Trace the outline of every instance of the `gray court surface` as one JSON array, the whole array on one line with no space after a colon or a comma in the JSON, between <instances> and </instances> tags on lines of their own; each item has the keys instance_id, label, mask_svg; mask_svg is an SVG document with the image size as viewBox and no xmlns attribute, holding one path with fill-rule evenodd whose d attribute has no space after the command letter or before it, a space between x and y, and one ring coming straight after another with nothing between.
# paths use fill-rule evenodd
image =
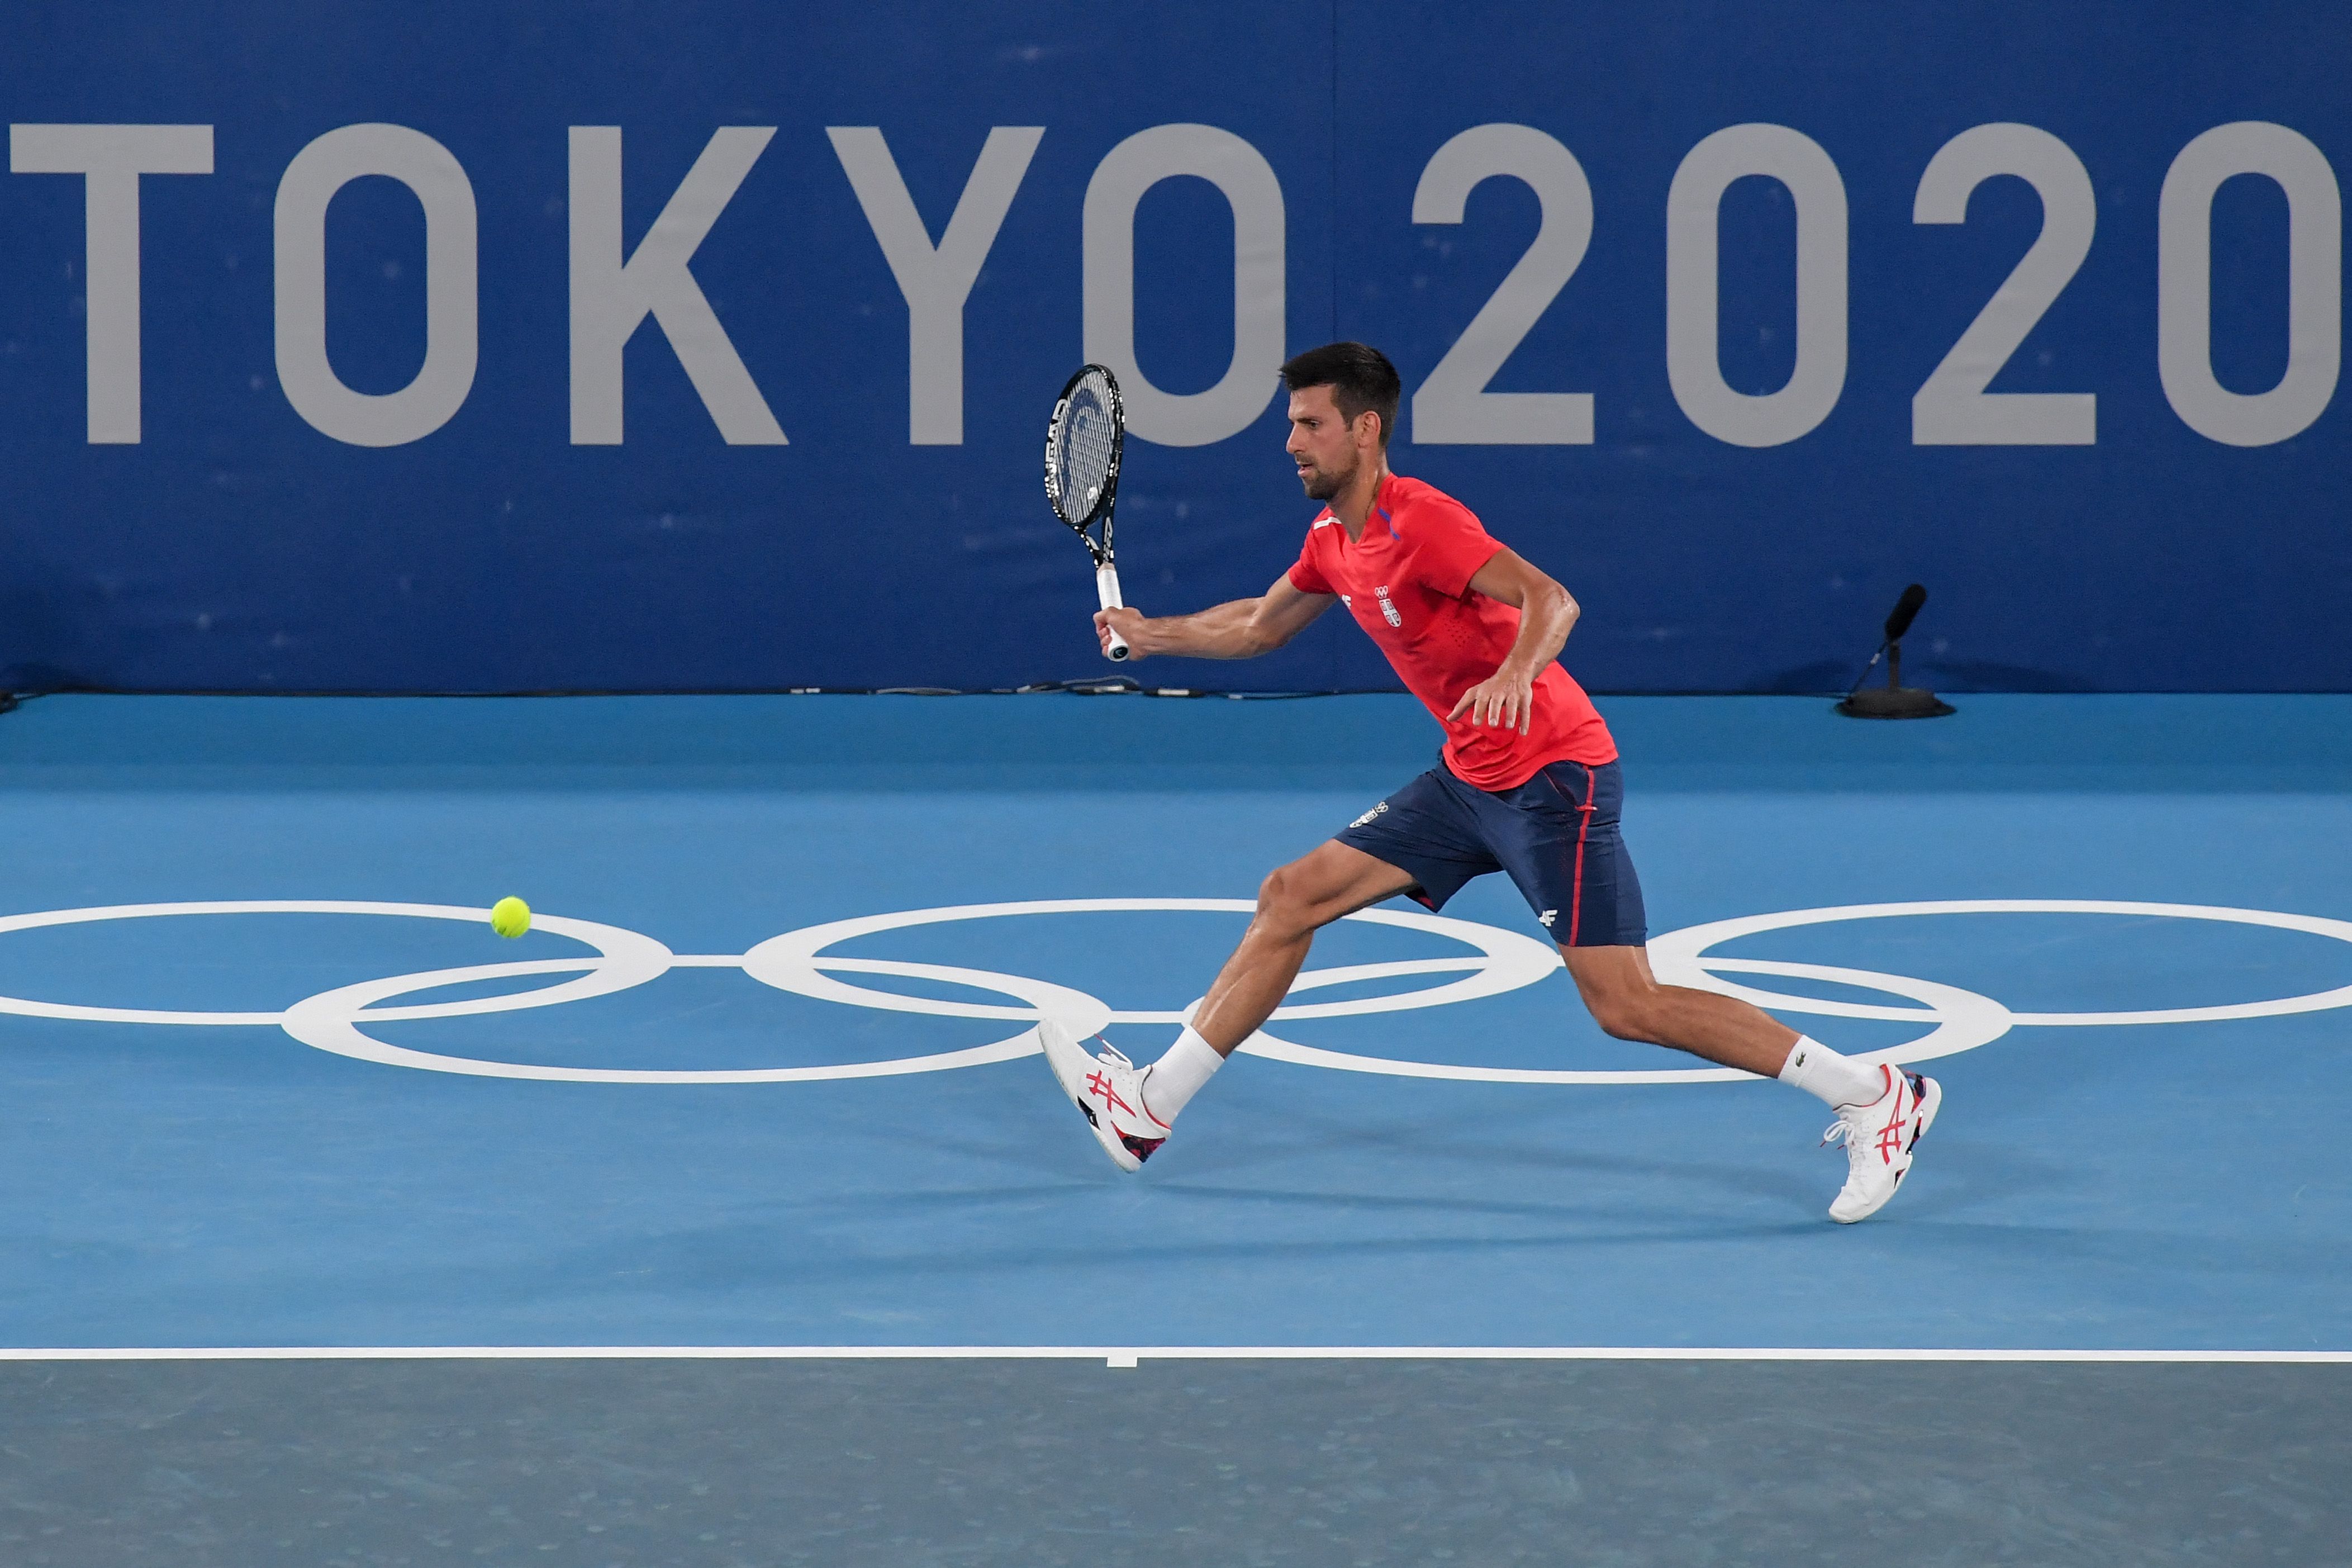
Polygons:
<instances>
[{"instance_id":1,"label":"gray court surface","mask_svg":"<svg viewBox=\"0 0 2352 1568\"><path fill-rule=\"evenodd\" d=\"M279 1564L2342 1564L2352 1561L2352 1365L1148 1361L1131 1371L1079 1362L432 1362L24 1363L0 1367L0 1562L11 1568L245 1568Z\"/></svg>"}]
</instances>

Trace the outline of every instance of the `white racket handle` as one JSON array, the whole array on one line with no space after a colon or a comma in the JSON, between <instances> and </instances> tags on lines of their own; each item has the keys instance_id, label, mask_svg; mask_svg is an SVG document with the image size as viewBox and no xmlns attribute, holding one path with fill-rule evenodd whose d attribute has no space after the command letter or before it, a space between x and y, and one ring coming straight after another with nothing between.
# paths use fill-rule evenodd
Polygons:
<instances>
[{"instance_id":1,"label":"white racket handle","mask_svg":"<svg viewBox=\"0 0 2352 1568\"><path fill-rule=\"evenodd\" d=\"M1105 563L1097 568L1097 576L1098 595L1102 609L1124 607L1115 564ZM1128 659L1131 647L1114 630L1110 630L1107 658L1115 661Z\"/></svg>"}]
</instances>

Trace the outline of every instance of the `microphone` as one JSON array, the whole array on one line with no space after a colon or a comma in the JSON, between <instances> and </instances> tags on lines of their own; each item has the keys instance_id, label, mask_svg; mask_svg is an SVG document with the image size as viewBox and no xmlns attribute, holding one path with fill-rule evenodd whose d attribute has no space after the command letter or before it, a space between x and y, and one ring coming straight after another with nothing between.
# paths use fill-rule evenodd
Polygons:
<instances>
[{"instance_id":1,"label":"microphone","mask_svg":"<svg viewBox=\"0 0 2352 1568\"><path fill-rule=\"evenodd\" d=\"M1885 639L1889 643L1899 640L1908 629L1916 615L1926 603L1927 595L1923 585L1914 583L1905 588L1884 626Z\"/></svg>"},{"instance_id":2,"label":"microphone","mask_svg":"<svg viewBox=\"0 0 2352 1568\"><path fill-rule=\"evenodd\" d=\"M1915 583L1906 586L1883 625L1884 639L1837 711L1852 717L1893 719L1942 716L1955 710L1927 689L1903 687L1900 670L1900 640L1909 629L1928 597L1924 585ZM1882 658L1887 658L1889 669L1885 689L1864 689L1865 683Z\"/></svg>"}]
</instances>

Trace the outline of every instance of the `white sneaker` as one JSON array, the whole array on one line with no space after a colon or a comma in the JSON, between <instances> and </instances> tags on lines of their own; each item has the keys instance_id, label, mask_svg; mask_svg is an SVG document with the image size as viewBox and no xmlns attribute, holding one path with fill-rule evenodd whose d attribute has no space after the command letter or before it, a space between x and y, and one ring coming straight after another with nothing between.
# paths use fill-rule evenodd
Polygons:
<instances>
[{"instance_id":1,"label":"white sneaker","mask_svg":"<svg viewBox=\"0 0 2352 1568\"><path fill-rule=\"evenodd\" d=\"M1041 1020L1038 1032L1046 1059L1063 1090L1084 1115L1111 1162L1122 1171L1134 1173L1165 1140L1171 1130L1147 1109L1142 1087L1150 1068L1137 1069L1127 1057L1104 1042L1101 1055L1093 1055L1073 1041L1066 1029L1050 1019Z\"/></svg>"},{"instance_id":2,"label":"white sneaker","mask_svg":"<svg viewBox=\"0 0 2352 1568\"><path fill-rule=\"evenodd\" d=\"M1868 1104L1845 1107L1823 1136L1823 1144L1843 1140L1850 1163L1848 1178L1828 1212L1840 1224L1853 1224L1874 1214L1892 1197L1913 1163L1915 1146L1931 1126L1940 1106L1942 1092L1937 1080L1880 1064L1885 1085L1879 1097Z\"/></svg>"}]
</instances>

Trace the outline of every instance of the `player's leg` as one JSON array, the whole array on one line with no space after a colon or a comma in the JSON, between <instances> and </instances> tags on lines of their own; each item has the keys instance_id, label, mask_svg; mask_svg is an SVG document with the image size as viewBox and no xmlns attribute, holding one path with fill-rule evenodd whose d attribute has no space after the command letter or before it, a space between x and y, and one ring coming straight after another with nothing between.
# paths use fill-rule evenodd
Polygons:
<instances>
[{"instance_id":1,"label":"player's leg","mask_svg":"<svg viewBox=\"0 0 2352 1568\"><path fill-rule=\"evenodd\" d=\"M1224 1060L1271 1016L1299 972L1317 930L1351 912L1406 891L1435 910L1469 880L1500 868L1477 833L1474 792L1441 769L1426 773L1377 805L1313 853L1273 873L1263 885L1251 927L1174 1045L1150 1069L1145 1090L1156 1118L1171 1121Z\"/></svg>"},{"instance_id":2,"label":"player's leg","mask_svg":"<svg viewBox=\"0 0 2352 1568\"><path fill-rule=\"evenodd\" d=\"M1514 790L1485 794L1478 804L1482 827L1496 854L1556 942L1582 1000L1601 1027L1614 1037L1672 1047L1722 1065L1775 1078L1787 1067L1801 1037L1752 1005L1715 993L1657 983L1647 960L1645 901L1619 824L1623 785L1619 764L1553 763ZM1814 1090L1835 1106L1870 1089L1878 1075L1824 1052Z\"/></svg>"},{"instance_id":3,"label":"player's leg","mask_svg":"<svg viewBox=\"0 0 2352 1568\"><path fill-rule=\"evenodd\" d=\"M1885 1088L1886 1072L1851 1060L1790 1028L1749 1003L1706 990L1658 984L1646 957L1646 909L1621 827L1622 774L1614 763L1597 767L1557 763L1529 783L1507 826L1529 836L1507 863L1529 898L1556 913L1550 926L1582 1001L1604 1031L1618 1037L1670 1047L1722 1065L1790 1081L1837 1109L1874 1102Z\"/></svg>"},{"instance_id":4,"label":"player's leg","mask_svg":"<svg viewBox=\"0 0 2352 1568\"><path fill-rule=\"evenodd\" d=\"M1412 874L1335 838L1271 874L1262 882L1252 922L1195 1013L1191 1026L1220 1058L1227 1057L1270 1018L1302 968L1316 931L1337 919L1406 891L1416 884Z\"/></svg>"},{"instance_id":5,"label":"player's leg","mask_svg":"<svg viewBox=\"0 0 2352 1568\"><path fill-rule=\"evenodd\" d=\"M1737 997L1657 982L1644 950L1646 919L1639 884L1618 823L1622 784L1614 763L1596 768L1564 763L1546 770L1520 790L1489 797L1489 829L1506 866L1551 931L1585 1005L1607 1034L1686 1051L1712 1062L1780 1079L1816 1096L1839 1114L1832 1135L1845 1139L1850 1157L1849 1181L1830 1211L1841 1222L1862 1218L1885 1202L1908 1169L1912 1147L1934 1120L1941 1090L1931 1079L1849 1059Z\"/></svg>"},{"instance_id":6,"label":"player's leg","mask_svg":"<svg viewBox=\"0 0 2352 1568\"><path fill-rule=\"evenodd\" d=\"M1562 943L1559 951L1581 999L1597 1024L1614 1037L1671 1047L1718 1064L1769 1077L1780 1077L1801 1036L1754 1005L1732 997L1687 987L1660 984L1652 973L1644 948L1620 944L1571 946ZM1853 1066L1855 1089L1868 1089L1878 1075Z\"/></svg>"},{"instance_id":7,"label":"player's leg","mask_svg":"<svg viewBox=\"0 0 2352 1568\"><path fill-rule=\"evenodd\" d=\"M1139 1069L1107 1041L1097 1054L1074 1040L1050 1017L1040 1022L1040 1045L1066 1093L1086 1116L1103 1149L1119 1168L1133 1173L1165 1142L1176 1116L1228 1056L1271 1016L1302 967L1316 931L1330 921L1411 888L1412 874L1334 839L1269 875L1262 884L1251 925L1176 1043L1158 1061Z\"/></svg>"},{"instance_id":8,"label":"player's leg","mask_svg":"<svg viewBox=\"0 0 2352 1568\"><path fill-rule=\"evenodd\" d=\"M1892 1197L1910 1168L1916 1144L1936 1120L1943 1093L1937 1080L1889 1066L1858 1063L1780 1024L1761 1010L1736 998L1657 982L1641 948L1615 945L1560 948L1584 1004L1605 1032L1616 1037L1665 1046L1801 1088L1832 1106L1838 1115L1823 1142L1843 1141L1849 1161L1848 1177L1830 1208L1831 1217L1845 1224L1867 1217Z\"/></svg>"},{"instance_id":9,"label":"player's leg","mask_svg":"<svg viewBox=\"0 0 2352 1568\"><path fill-rule=\"evenodd\" d=\"M1048 1018L1040 1022L1043 1050L1065 1092L1084 1114L1107 1153L1122 1170L1134 1171L1164 1142L1173 1120L1229 1056L1266 1021L1297 976L1318 929L1360 909L1407 891L1434 910L1470 879L1499 868L1476 839L1459 783L1432 773L1391 795L1332 840L1265 878L1249 929L1174 1044L1156 1062L1139 1069L1108 1045L1092 1054Z\"/></svg>"}]
</instances>

